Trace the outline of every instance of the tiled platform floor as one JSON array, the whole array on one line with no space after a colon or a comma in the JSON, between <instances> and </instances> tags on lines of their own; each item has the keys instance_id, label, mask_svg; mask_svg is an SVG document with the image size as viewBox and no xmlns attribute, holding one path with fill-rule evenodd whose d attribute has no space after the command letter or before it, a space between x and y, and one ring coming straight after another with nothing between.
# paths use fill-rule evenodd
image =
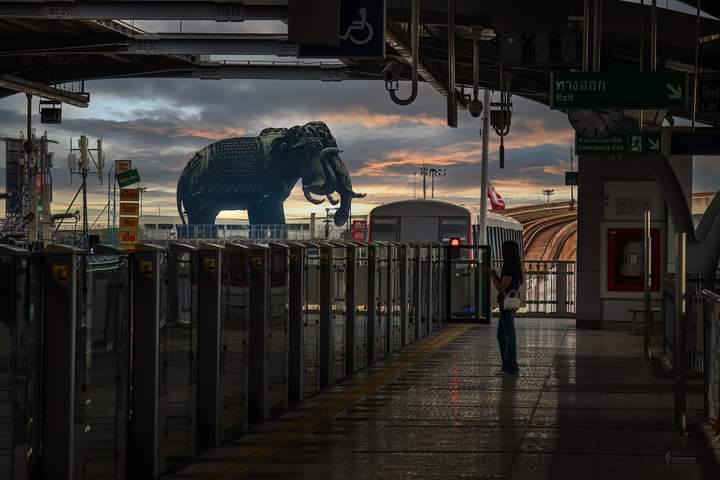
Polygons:
<instances>
[{"instance_id":1,"label":"tiled platform floor","mask_svg":"<svg viewBox=\"0 0 720 480\"><path fill-rule=\"evenodd\" d=\"M500 359L495 338L495 326L452 325L393 356L383 363L295 407L282 418L259 426L237 441L214 450L170 478L335 479L573 479L720 479L697 434L681 437L673 433L673 393L671 381L654 373L642 360L640 337L621 332L575 330L570 321L556 320L518 319L520 377L496 376ZM694 388L689 400L691 418L703 406L699 388Z\"/></svg>"}]
</instances>

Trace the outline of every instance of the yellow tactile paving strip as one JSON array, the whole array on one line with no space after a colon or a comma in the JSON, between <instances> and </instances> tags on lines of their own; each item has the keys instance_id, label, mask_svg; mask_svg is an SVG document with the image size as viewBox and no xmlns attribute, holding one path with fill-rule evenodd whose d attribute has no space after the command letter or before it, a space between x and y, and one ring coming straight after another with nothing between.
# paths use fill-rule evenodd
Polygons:
<instances>
[{"instance_id":1,"label":"yellow tactile paving strip","mask_svg":"<svg viewBox=\"0 0 720 480\"><path fill-rule=\"evenodd\" d=\"M346 387L347 390L339 394L330 401L324 402L325 408L303 411L303 417L278 424L278 431L249 445L234 444L223 447L232 449L231 458L214 462L206 457L200 459L203 467L198 470L198 465L192 465L167 479L233 479L243 476L259 465L266 462L303 436L318 431L327 422L359 400L371 394L396 377L405 369L415 364L424 357L442 348L470 329L472 325L454 325L422 340L417 344L388 358L382 367L370 373L358 383Z\"/></svg>"}]
</instances>

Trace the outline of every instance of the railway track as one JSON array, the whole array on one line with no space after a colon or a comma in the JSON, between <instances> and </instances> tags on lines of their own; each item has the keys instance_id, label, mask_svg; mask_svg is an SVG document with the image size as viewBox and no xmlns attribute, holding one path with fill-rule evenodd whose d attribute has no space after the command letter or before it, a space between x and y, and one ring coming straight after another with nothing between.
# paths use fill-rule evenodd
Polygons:
<instances>
[{"instance_id":1,"label":"railway track","mask_svg":"<svg viewBox=\"0 0 720 480\"><path fill-rule=\"evenodd\" d=\"M560 203L537 205L513 208L505 210L503 214L510 216L523 224L523 246L525 258L529 260L547 261L560 260L575 260L576 254L577 224L577 211L568 211L570 205L569 201Z\"/></svg>"},{"instance_id":2,"label":"railway track","mask_svg":"<svg viewBox=\"0 0 720 480\"><path fill-rule=\"evenodd\" d=\"M562 259L573 254L572 247L567 246L576 235L577 227L577 220L575 212L568 212L551 216L524 223L524 246L525 258L531 260L557 260Z\"/></svg>"}]
</instances>

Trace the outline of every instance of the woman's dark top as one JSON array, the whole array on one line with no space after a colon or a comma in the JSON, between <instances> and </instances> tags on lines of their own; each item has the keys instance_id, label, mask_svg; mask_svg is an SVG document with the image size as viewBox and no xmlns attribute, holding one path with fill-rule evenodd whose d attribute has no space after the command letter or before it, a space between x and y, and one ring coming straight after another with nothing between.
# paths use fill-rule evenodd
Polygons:
<instances>
[{"instance_id":1,"label":"woman's dark top","mask_svg":"<svg viewBox=\"0 0 720 480\"><path fill-rule=\"evenodd\" d=\"M520 272L515 271L509 267L506 263L504 263L501 271L500 278L501 279L505 276L510 277L511 281L507 289L503 292L498 292L498 296L497 300L502 306L503 299L506 293L513 290L517 290L520 288L521 280L521 276Z\"/></svg>"}]
</instances>

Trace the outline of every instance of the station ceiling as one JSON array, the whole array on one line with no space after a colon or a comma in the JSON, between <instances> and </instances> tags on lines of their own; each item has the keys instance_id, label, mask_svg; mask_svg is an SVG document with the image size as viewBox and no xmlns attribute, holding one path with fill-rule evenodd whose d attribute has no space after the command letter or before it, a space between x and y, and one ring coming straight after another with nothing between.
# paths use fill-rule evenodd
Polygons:
<instances>
[{"instance_id":1,"label":"station ceiling","mask_svg":"<svg viewBox=\"0 0 720 480\"><path fill-rule=\"evenodd\" d=\"M289 44L284 34L149 32L133 26L129 19L162 20L184 19L205 20L287 20L287 7L276 1L219 2L198 0L130 1L106 1L44 2L0 2L0 73L53 85L83 80L130 77L173 77L208 79L231 78L263 78L326 80L379 79L388 60L296 60L297 46ZM501 68L514 94L548 104L550 73L582 68L582 32L583 0L554 0L550 3L531 0L456 0L456 84L468 94L472 87L473 39L482 31L480 87L498 89ZM649 70L650 7L616 0L605 0L601 66L602 71L638 71L644 47L644 69ZM447 1L421 0L421 77L442 93L447 93L448 48ZM693 72L696 44L696 17L667 9L658 9L658 69ZM410 0L387 0L387 56L408 59ZM720 71L720 39L702 43L698 60L702 72ZM703 16L700 23L701 36L720 34L720 21ZM240 55L266 59L280 55L279 61L219 62L217 56ZM702 2L704 12L720 17L719 2ZM717 118L699 117L701 121L717 125ZM687 118L688 112L677 111L672 114ZM697 0L680 0L693 7ZM1 97L15 92L0 89Z\"/></svg>"}]
</instances>

